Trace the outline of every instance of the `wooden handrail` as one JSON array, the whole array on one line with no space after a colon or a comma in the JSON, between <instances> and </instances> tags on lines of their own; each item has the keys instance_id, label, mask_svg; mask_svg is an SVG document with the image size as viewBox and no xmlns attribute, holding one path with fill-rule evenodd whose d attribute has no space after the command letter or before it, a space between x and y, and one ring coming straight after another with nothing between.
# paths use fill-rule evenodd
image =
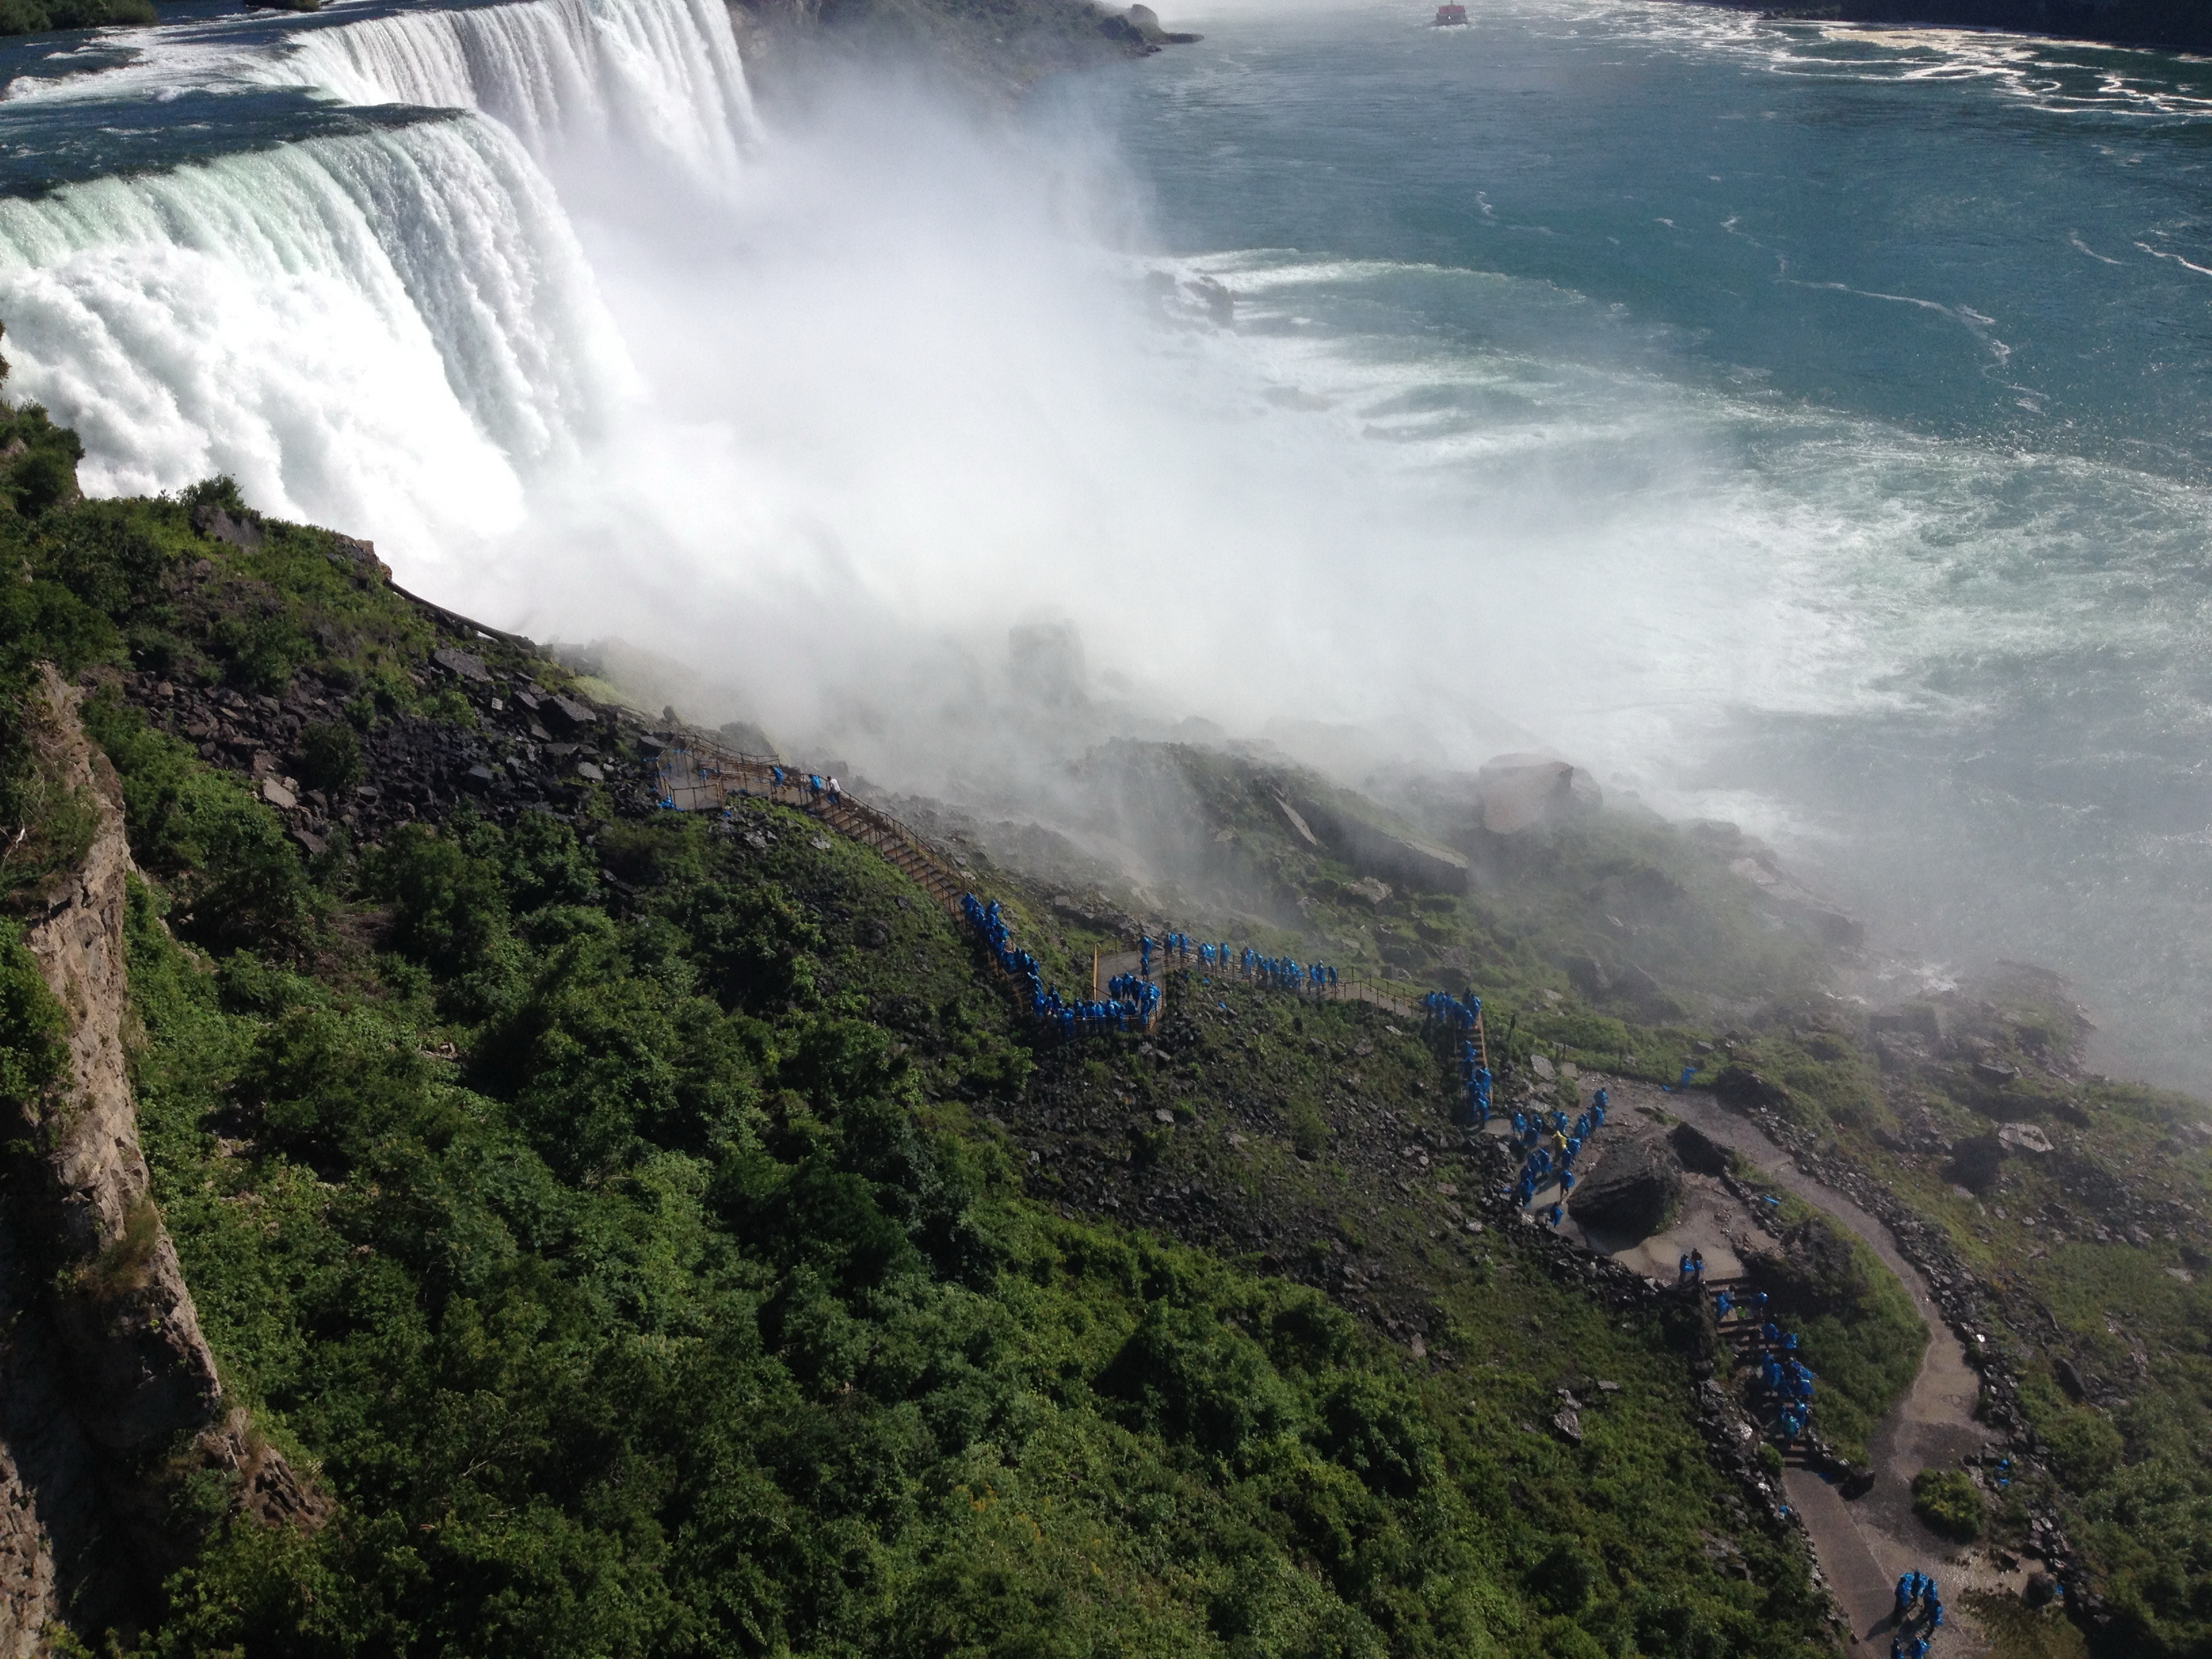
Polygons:
<instances>
[{"instance_id":1,"label":"wooden handrail","mask_svg":"<svg viewBox=\"0 0 2212 1659\"><path fill-rule=\"evenodd\" d=\"M795 782L780 761L730 750L690 738L666 744L660 754L664 804L685 811L725 810L732 795L763 799L796 808L852 839L881 851L901 848L923 866L908 872L951 915L960 916L960 897L967 890L967 881L924 836L896 817L841 790L834 798L807 787L804 773ZM1328 1000L1363 1001L1410 1019L1420 1017L1419 1004L1413 998L1382 988L1379 982L1356 969L1323 994ZM671 763L678 756L689 763L691 781L674 782ZM838 817L854 817L873 834L861 834ZM1487 1054L1479 1016L1476 1029L1486 1068ZM774 781L779 770L786 775L781 787ZM732 769L742 781L732 781Z\"/></svg>"}]
</instances>

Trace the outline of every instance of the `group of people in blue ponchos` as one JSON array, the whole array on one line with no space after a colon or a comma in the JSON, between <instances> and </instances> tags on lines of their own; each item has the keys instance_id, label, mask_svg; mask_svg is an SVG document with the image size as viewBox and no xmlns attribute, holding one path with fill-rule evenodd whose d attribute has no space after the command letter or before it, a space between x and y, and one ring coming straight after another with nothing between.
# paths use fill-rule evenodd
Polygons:
<instances>
[{"instance_id":1,"label":"group of people in blue ponchos","mask_svg":"<svg viewBox=\"0 0 2212 1659\"><path fill-rule=\"evenodd\" d=\"M1121 1029L1126 1029L1126 1020L1133 1019L1140 1027L1149 1024L1160 1003L1160 988L1138 975L1123 974L1112 976L1107 982L1108 1008L1118 1011L1114 1018L1121 1022Z\"/></svg>"},{"instance_id":2,"label":"group of people in blue ponchos","mask_svg":"<svg viewBox=\"0 0 2212 1659\"><path fill-rule=\"evenodd\" d=\"M1318 994L1334 988L1339 980L1334 967L1317 962L1304 964L1293 958L1266 956L1248 946L1244 948L1234 966L1247 977L1274 988L1293 992L1310 991ZM1223 947L1223 966L1227 967L1226 946Z\"/></svg>"},{"instance_id":3,"label":"group of people in blue ponchos","mask_svg":"<svg viewBox=\"0 0 2212 1659\"><path fill-rule=\"evenodd\" d=\"M1194 941L1184 933L1168 933L1157 943L1148 934L1139 939L1139 973L1149 977L1156 950L1165 964L1202 967L1238 972L1272 988L1323 994L1334 989L1340 982L1336 968L1321 962L1302 963L1293 958L1266 956L1248 946L1234 957L1227 942Z\"/></svg>"},{"instance_id":4,"label":"group of people in blue ponchos","mask_svg":"<svg viewBox=\"0 0 2212 1659\"><path fill-rule=\"evenodd\" d=\"M1146 933L1139 939L1139 972L1115 975L1107 983L1104 1000L1071 1000L1044 983L1040 963L1032 953L1016 948L999 901L984 902L971 893L962 896L961 913L992 952L1001 971L1026 984L1032 1015L1067 1036L1148 1027L1159 1009L1162 991L1152 977L1157 956L1162 966L1198 964L1226 969L1231 965L1231 946L1225 943L1196 941L1182 933L1168 933L1157 939ZM1245 976L1277 988L1323 994L1339 984L1338 970L1329 964L1264 956L1246 946L1235 965ZM1484 1098L1487 1099L1487 1074L1484 1074Z\"/></svg>"},{"instance_id":5,"label":"group of people in blue ponchos","mask_svg":"<svg viewBox=\"0 0 2212 1659\"><path fill-rule=\"evenodd\" d=\"M803 775L804 787L810 797L818 799L827 797L833 804L842 799L842 787L836 776L810 773ZM780 764L769 767L770 796L787 787L799 787L802 775L787 771ZM740 789L741 793L750 793Z\"/></svg>"},{"instance_id":6,"label":"group of people in blue ponchos","mask_svg":"<svg viewBox=\"0 0 2212 1659\"><path fill-rule=\"evenodd\" d=\"M1026 986L1031 1015L1066 1038L1103 1030L1122 1030L1148 1025L1158 1006L1159 988L1139 975L1118 975L1109 983L1108 998L1071 1000L1044 983L1040 963L1031 952L1015 948L999 901L986 903L970 893L961 898L961 913L990 950L1000 970Z\"/></svg>"},{"instance_id":7,"label":"group of people in blue ponchos","mask_svg":"<svg viewBox=\"0 0 2212 1659\"><path fill-rule=\"evenodd\" d=\"M1508 1188L1517 1205L1525 1209L1534 1203L1536 1194L1556 1182L1559 1195L1544 1214L1555 1228L1564 1218L1564 1200L1571 1196L1577 1178L1574 1164L1604 1122L1608 1103L1607 1091L1601 1087L1588 1107L1571 1121L1563 1109L1513 1113L1510 1144L1523 1155L1519 1172Z\"/></svg>"},{"instance_id":8,"label":"group of people in blue ponchos","mask_svg":"<svg viewBox=\"0 0 2212 1659\"><path fill-rule=\"evenodd\" d=\"M1761 1291L1739 1302L1725 1287L1716 1293L1716 1316L1724 1323L1733 1316L1759 1322L1761 1353L1759 1364L1758 1382L1761 1402L1771 1412L1776 1435L1786 1444L1802 1438L1808 1430L1814 1407L1816 1374L1798 1358L1796 1333L1784 1330L1766 1316L1768 1296Z\"/></svg>"},{"instance_id":9,"label":"group of people in blue ponchos","mask_svg":"<svg viewBox=\"0 0 2212 1659\"><path fill-rule=\"evenodd\" d=\"M1895 1629L1893 1636L1892 1659L1923 1659L1930 1649L1930 1638L1945 1623L1945 1613L1936 1579L1912 1569L1900 1577L1896 1587Z\"/></svg>"},{"instance_id":10,"label":"group of people in blue ponchos","mask_svg":"<svg viewBox=\"0 0 2212 1659\"><path fill-rule=\"evenodd\" d=\"M1459 998L1442 991L1431 991L1423 998L1423 1006L1430 1021L1461 1033L1458 1058L1461 1086L1462 1093L1460 1121L1479 1128L1486 1125L1491 1116L1492 1078L1475 1042L1464 1034L1476 1031L1483 1006L1471 991Z\"/></svg>"}]
</instances>

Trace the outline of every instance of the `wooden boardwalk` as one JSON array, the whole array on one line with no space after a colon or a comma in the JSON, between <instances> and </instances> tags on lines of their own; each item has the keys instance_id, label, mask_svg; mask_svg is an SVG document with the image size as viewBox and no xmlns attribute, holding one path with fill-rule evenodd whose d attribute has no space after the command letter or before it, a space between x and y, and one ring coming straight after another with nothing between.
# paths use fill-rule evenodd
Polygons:
<instances>
[{"instance_id":1,"label":"wooden boardwalk","mask_svg":"<svg viewBox=\"0 0 2212 1659\"><path fill-rule=\"evenodd\" d=\"M738 799L763 799L801 811L841 835L875 850L921 887L948 915L961 920L961 898L972 889L967 875L926 837L891 815L846 793L815 786L813 776L769 758L750 756L688 737L664 743L658 757L661 805L674 810L721 812ZM1322 1000L1364 1002L1413 1023L1428 1018L1418 998L1354 970L1319 992L1304 988L1291 994ZM1104 983L1117 973L1139 971L1140 955L1134 939L1121 951L1100 954L1094 962L1091 995L1103 998ZM1217 965L1213 971L1240 982L1260 982L1237 968ZM1490 1063L1480 1017L1474 1032L1484 1066ZM1152 972L1155 977L1168 970L1167 957L1156 946Z\"/></svg>"}]
</instances>

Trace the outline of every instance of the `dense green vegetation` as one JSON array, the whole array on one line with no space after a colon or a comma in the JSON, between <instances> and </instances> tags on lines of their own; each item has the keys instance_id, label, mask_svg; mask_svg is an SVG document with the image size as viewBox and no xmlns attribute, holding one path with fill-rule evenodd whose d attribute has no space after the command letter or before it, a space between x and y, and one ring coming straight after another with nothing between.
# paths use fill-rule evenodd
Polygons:
<instances>
[{"instance_id":1,"label":"dense green vegetation","mask_svg":"<svg viewBox=\"0 0 2212 1659\"><path fill-rule=\"evenodd\" d=\"M772 854L681 822L629 830L623 856L656 872L649 902L619 919L595 903L594 861L550 819L406 837L360 861L362 890L392 907L395 951L370 994L341 993L240 950L211 971L161 933L150 893L134 918L133 969L149 1039L140 1088L169 1216L231 1384L321 1468L346 1505L339 1522L304 1543L234 1525L184 1579L162 1650L558 1651L1186 1652L1791 1652L1802 1606L1694 1570L1680 1544L1643 1537L1654 1479L1680 1522L1701 1512L1711 1486L1685 1435L1535 1458L1554 1494L1441 1381L1394 1360L1318 1297L1170 1246L1060 1221L1014 1196L1000 1160L932 1086L957 1074L1010 1077L1001 1005L970 981L951 927L862 853L811 848L799 823L766 811ZM950 993L904 1028L905 1053L861 1009L939 979ZM866 920L893 924L888 946L849 942ZM461 1037L459 1060L424 1054L440 1035Z\"/></svg>"},{"instance_id":2,"label":"dense green vegetation","mask_svg":"<svg viewBox=\"0 0 2212 1659\"><path fill-rule=\"evenodd\" d=\"M150 24L157 21L153 0L0 0L0 35L17 35L55 30L86 29L118 25ZM313 9L312 4L296 9Z\"/></svg>"},{"instance_id":3,"label":"dense green vegetation","mask_svg":"<svg viewBox=\"0 0 2212 1659\"><path fill-rule=\"evenodd\" d=\"M438 631L326 532L264 521L251 548L196 533L195 508L246 509L220 481L177 501L81 501L65 479L75 440L24 410L1 480L0 896L20 911L83 851L92 809L55 785L27 690L39 660L93 683L85 722L120 772L140 888L130 927L142 1115L158 1194L231 1394L337 1504L331 1525L303 1536L229 1516L219 1482L194 1485L179 1517L200 1540L143 1651L1785 1653L1819 1638L1802 1562L1734 1508L1688 1423L1680 1333L1607 1316L1504 1239L1443 1233L1441 1195L1363 1162L1448 1113L1449 1065L1367 1010L1309 1011L1240 988L1170 1006L1171 1050L1036 1048L947 920L874 856L768 808L733 828L622 816L604 794L562 816L459 817L310 854L244 781L148 722L114 671L274 696L304 672L348 696L284 760L311 787L343 793L362 776L363 745L396 721L478 718L423 667ZM2021 1549L2030 1504L2056 1502L2107 1607L2109 1652L2212 1652L2212 1399L2206 1141L2191 1104L2075 1073L2069 1012L2020 986L1878 1021L1816 993L1817 944L1726 881L1731 849L1610 816L1545 832L1468 894L1361 891L1361 872L1294 842L1243 764L1191 755L1220 876L1285 920L1239 935L1285 949L1317 933L1341 958L1482 992L1500 1072L1525 1081L1534 1054L1656 1079L1755 1070L1784 1119L1863 1164L1945 1230L1992 1291L1990 1330L2033 1419L2041 1462L1986 1502L1991 1540ZM1864 1252L1814 1227L1765 1267L1822 1381L1822 1430L1851 1453L1911 1376L1923 1336L1903 1293ZM1156 1209L1148 1235L1016 1159L1007 1124L1066 1130L1090 1162L1255 1218L1240 1243ZM54 1076L57 1012L9 930L0 933L0 1098L20 1099ZM991 876L1054 979L1079 981L1102 933L1011 877ZM1349 1255L1367 1265L1371 1296L1292 1283ZM2023 1614L2014 1650L2068 1652L2069 1627ZM1583 1396L1580 1444L1548 1430L1561 1388ZM2046 1128L2049 1155L2001 1146L1997 1121ZM501 669L565 684L554 665L514 659Z\"/></svg>"},{"instance_id":4,"label":"dense green vegetation","mask_svg":"<svg viewBox=\"0 0 2212 1659\"><path fill-rule=\"evenodd\" d=\"M1985 1510L1980 1492L1970 1477L1960 1470L1929 1468L1920 1472L1912 1480L1913 1511L1937 1534L1960 1542L1970 1542L1982 1534Z\"/></svg>"},{"instance_id":5,"label":"dense green vegetation","mask_svg":"<svg viewBox=\"0 0 2212 1659\"><path fill-rule=\"evenodd\" d=\"M1154 1236L1071 1219L1024 1196L990 1117L1037 1085L1039 1057L951 922L889 866L778 808L731 828L676 818L458 817L307 857L263 801L108 689L88 698L86 724L119 770L137 860L129 932L143 1130L158 1196L232 1398L337 1504L329 1525L304 1534L231 1513L215 1476L194 1477L173 1517L200 1539L143 1652L1800 1654L1816 1640L1819 1607L1793 1550L1743 1522L1686 1418L1684 1365L1656 1324L1614 1328L1577 1292L1509 1269L1446 1262L1455 1357L1416 1359L1311 1290ZM276 691L302 668L356 688L348 730L446 707L416 677L432 629L323 533L268 523L251 550L196 534L192 507L238 503L219 483L184 501L51 502L2 520L18 678L42 654L72 676L130 665L187 683ZM0 985L10 1091L49 1074L54 1018L10 940ZM1619 1371L1626 1392L1571 1445L1543 1430L1568 1353ZM359 746L317 729L293 758L343 781ZM1258 1057L1249 1041L1212 1057L1216 1087ZM1434 1110L1442 1092L1423 1080L1407 1109Z\"/></svg>"}]
</instances>

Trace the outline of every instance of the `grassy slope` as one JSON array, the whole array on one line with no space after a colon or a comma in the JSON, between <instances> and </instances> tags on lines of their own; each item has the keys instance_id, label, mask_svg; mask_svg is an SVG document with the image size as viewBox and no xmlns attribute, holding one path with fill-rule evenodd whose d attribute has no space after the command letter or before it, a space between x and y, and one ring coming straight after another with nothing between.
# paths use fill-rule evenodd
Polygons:
<instances>
[{"instance_id":1,"label":"grassy slope","mask_svg":"<svg viewBox=\"0 0 2212 1659\"><path fill-rule=\"evenodd\" d=\"M1161 1042L1032 1053L947 927L868 855L787 824L769 848L597 814L301 858L268 809L110 696L91 720L127 779L134 848L153 878L136 925L149 1141L170 1216L232 1384L346 1501L344 1521L311 1543L217 1530L161 1644L640 1646L957 1649L967 1638L897 1623L947 1601L930 1563L1006 1593L968 1618L974 1645L1026 1627L1285 1652L1331 1641L1450 1645L1469 1617L1510 1649L1560 1601L1545 1562L1601 1560L1575 1628L1613 1650L1694 1650L1703 1632L1804 1632L1797 1568L1732 1522L1678 1409L1680 1368L1657 1332L1614 1328L1492 1237L1469 1250L1434 1193L1388 1157L1437 1142L1444 1072L1365 1009L1297 1015L1275 999L1182 985ZM1865 1015L1813 989L1814 947L1724 885L1724 860L1636 820L1570 825L1474 896L1357 896L1354 872L1292 842L1230 761L1190 755L1230 828L1230 872L1288 924L1233 931L1482 990L1515 1087L1532 1051L1660 1076L1735 1059L1787 1087L1783 1109L1942 1224L1995 1294L1991 1316L2048 1455L1994 1510L1999 1541L2023 1543L2024 1497L2055 1497L2113 1614L2107 1651L2200 1651L2208 1513L2203 1146L2188 1103L2071 1073L2064 1012L2015 999L1946 1009L1947 1041L1880 1065ZM83 503L18 489L0 535L28 580L2 589L10 710L32 655L266 689L303 670L351 689L355 723L474 719L409 674L436 636L318 532L276 526L252 554L194 535L185 503ZM1870 1422L1902 1374L1877 1275L1815 1364ZM33 890L73 844L71 805L41 794L25 732L9 724L0 787L33 856L6 867L9 892ZM948 1494L988 1453L986 1515L1018 1488L1033 1550L991 1578ZM1401 1416L1424 1478L1403 1491L1329 1403L1356 1382ZM1073 983L1097 939L1019 881L992 875L1030 942ZM1551 1390L1613 1372L1629 1389L1577 1452L1530 1432ZM1577 998L1560 963L1621 935L1662 979L1660 996ZM836 1179L819 1261L753 1218L816 1177ZM1974 1198L1957 1183L1996 1119L2043 1122L2061 1150L2003 1161ZM1086 1626L1056 1607L1071 1578L1039 1508L1047 1490L1085 1550ZM1315 1352L1281 1346L1277 1322L1328 1317L1291 1279L1356 1314ZM1701 1540L1735 1531L1760 1588L1734 1583ZM1313 1515L1282 1496L1285 1480L1352 1504ZM1274 1585L1239 1612L1220 1585ZM9 1057L37 1048L21 1009ZM946 1243L974 1236L988 1273Z\"/></svg>"},{"instance_id":2,"label":"grassy slope","mask_svg":"<svg viewBox=\"0 0 2212 1659\"><path fill-rule=\"evenodd\" d=\"M1401 882L1378 904L1355 887L1363 872L1297 837L1273 802L1276 792L1322 787L1278 763L1172 749L1115 763L1131 775L1170 765L1184 779L1199 822L1158 835L1177 852L1184 893L1171 901L1205 932L1482 994L1494 1053L1507 1056L1505 1093L1540 1087L1524 1067L1532 1053L1671 1083L1686 1064L1707 1084L1732 1065L1765 1079L1780 1115L1816 1146L1842 1155L1935 1224L1977 1279L1995 1369L2016 1376L2039 1451L2023 1476L2000 1491L1986 1470L1998 1547L2026 1550L2039 1509L2062 1519L2100 1613L2087 1631L2097 1652L2212 1653L2212 1227L2204 1211L2212 1140L2197 1102L2082 1073L2073 1058L2079 1019L2054 986L2011 971L1981 989L1883 1017L1827 993L1817 921L1772 904L1729 868L1744 849L1726 836L1674 833L1632 811L1570 822L1489 849L1469 894L1424 893ZM1835 1316L1802 1319L1830 1395L1823 1415L1844 1444L1856 1444L1910 1379L1918 1326L1893 1279L1868 1261L1863 1292ZM1297 1075L1299 1037L1280 1061L1274 1098L1284 1115L1309 1096L1329 1123L1333 1149L1376 1132L1374 1120L1340 1115L1324 1077ZM1575 955L1646 969L1657 993L1579 995L1565 969ZM1994 1155L1994 1130L2004 1121L2039 1123L2057 1144L2055 1153ZM1049 1170L1058 1129L1048 1121L1036 1130Z\"/></svg>"},{"instance_id":3,"label":"grassy slope","mask_svg":"<svg viewBox=\"0 0 2212 1659\"><path fill-rule=\"evenodd\" d=\"M125 778L134 845L148 873L130 925L142 1111L158 1191L230 1391L341 1501L339 1520L310 1539L231 1522L211 1481L178 1495L204 1542L145 1651L1498 1653L1805 1652L1818 1632L1801 1561L1739 1522L1684 1414L1683 1367L1656 1328L1620 1328L1504 1252L1491 1264L1438 1249L1420 1269L1441 1340L1425 1361L1266 1265L1071 1216L1023 1192L1000 1122L1141 1063L1132 1042L1036 1054L949 922L878 860L774 808L757 811L763 848L691 820L525 815L509 829L466 817L304 859L269 808L110 692L88 718ZM15 663L45 651L75 672L118 664L264 690L302 670L353 688L352 721L471 718L410 678L434 634L319 532L274 526L254 553L195 536L182 502L62 503L3 519ZM1254 1000L1243 1035L1202 1052L1203 1093L1259 1100L1286 1051L1254 1035L1284 1011ZM1411 1121L1441 1111L1431 1057L1410 1043L1373 1068L1368 1103ZM1541 1431L1562 1378L1601 1370L1625 1388L1573 1449ZM1425 1238L1418 1224L1336 1213L1342 1194L1313 1182L1309 1233ZM1010 886L1018 914L1073 976L1089 945ZM0 1034L11 1057L41 1041L29 1014Z\"/></svg>"}]
</instances>

